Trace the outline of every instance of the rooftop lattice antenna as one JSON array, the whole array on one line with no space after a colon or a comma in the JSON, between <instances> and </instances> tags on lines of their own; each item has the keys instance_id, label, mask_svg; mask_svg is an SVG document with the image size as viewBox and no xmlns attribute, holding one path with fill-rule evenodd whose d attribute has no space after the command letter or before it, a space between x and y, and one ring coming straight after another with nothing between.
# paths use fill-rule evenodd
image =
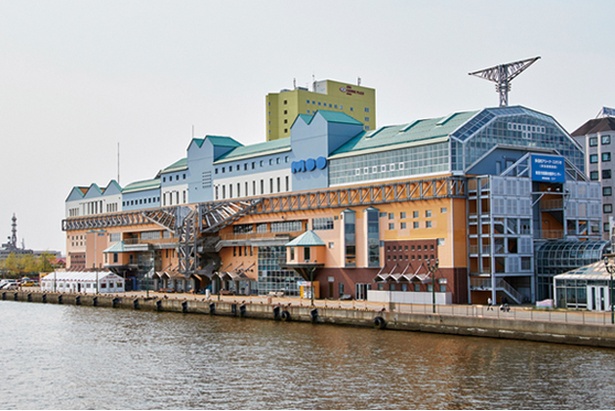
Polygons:
<instances>
[{"instance_id":1,"label":"rooftop lattice antenna","mask_svg":"<svg viewBox=\"0 0 615 411\"><path fill-rule=\"evenodd\" d=\"M499 65L469 73L469 75L477 76L496 83L496 90L500 96L500 107L508 106L508 93L511 88L511 81L532 64L538 60L540 56L523 60Z\"/></svg>"}]
</instances>

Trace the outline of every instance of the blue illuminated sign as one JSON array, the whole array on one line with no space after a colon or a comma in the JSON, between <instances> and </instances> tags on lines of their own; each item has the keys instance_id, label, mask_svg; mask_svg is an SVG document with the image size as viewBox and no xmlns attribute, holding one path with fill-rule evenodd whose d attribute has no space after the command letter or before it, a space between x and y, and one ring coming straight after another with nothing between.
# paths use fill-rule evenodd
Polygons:
<instances>
[{"instance_id":1,"label":"blue illuminated sign","mask_svg":"<svg viewBox=\"0 0 615 411\"><path fill-rule=\"evenodd\" d=\"M315 159L309 158L305 160L293 161L291 165L291 170L293 174L297 173L310 172L314 171L317 169L322 170L326 168L327 164L327 159L321 156Z\"/></svg>"},{"instance_id":2,"label":"blue illuminated sign","mask_svg":"<svg viewBox=\"0 0 615 411\"><path fill-rule=\"evenodd\" d=\"M557 183L565 183L565 161L564 157L557 156L535 155L531 155L531 162L532 180L535 181Z\"/></svg>"}]
</instances>

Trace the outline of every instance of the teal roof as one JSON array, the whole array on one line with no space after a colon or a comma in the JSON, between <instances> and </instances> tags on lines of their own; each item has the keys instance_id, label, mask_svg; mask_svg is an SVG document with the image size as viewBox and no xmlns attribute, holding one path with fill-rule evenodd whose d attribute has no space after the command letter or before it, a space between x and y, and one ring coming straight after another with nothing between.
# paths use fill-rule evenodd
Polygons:
<instances>
[{"instance_id":1,"label":"teal roof","mask_svg":"<svg viewBox=\"0 0 615 411\"><path fill-rule=\"evenodd\" d=\"M242 144L230 137L224 136L211 136L209 135L205 137L209 141L215 146L232 147L238 147L242 146Z\"/></svg>"},{"instance_id":2,"label":"teal roof","mask_svg":"<svg viewBox=\"0 0 615 411\"><path fill-rule=\"evenodd\" d=\"M244 146L238 147L217 159L216 162L234 160L241 158L255 156L260 156L281 151L285 151L290 150L290 138L283 138L280 139L269 141L248 146Z\"/></svg>"},{"instance_id":3,"label":"teal roof","mask_svg":"<svg viewBox=\"0 0 615 411\"><path fill-rule=\"evenodd\" d=\"M104 250L103 253L121 253L125 251L125 245L124 241L119 241L111 246Z\"/></svg>"},{"instance_id":4,"label":"teal roof","mask_svg":"<svg viewBox=\"0 0 615 411\"><path fill-rule=\"evenodd\" d=\"M157 179L144 180L131 183L126 186L122 191L124 193L142 191L160 188L160 178L155 178Z\"/></svg>"},{"instance_id":5,"label":"teal roof","mask_svg":"<svg viewBox=\"0 0 615 411\"><path fill-rule=\"evenodd\" d=\"M317 110L313 115L305 114L299 114L295 120L295 123L300 117L308 126L313 121L315 117L319 114L328 122L335 123L350 124L363 126L363 123L346 114L342 112L325 110Z\"/></svg>"},{"instance_id":6,"label":"teal roof","mask_svg":"<svg viewBox=\"0 0 615 411\"><path fill-rule=\"evenodd\" d=\"M292 246L325 246L325 243L314 231L310 230L293 239L291 242L286 244L287 247Z\"/></svg>"},{"instance_id":7,"label":"teal roof","mask_svg":"<svg viewBox=\"0 0 615 411\"><path fill-rule=\"evenodd\" d=\"M349 124L362 125L364 124L349 115L342 112L323 110L319 110L313 115L320 114L328 122L340 123Z\"/></svg>"},{"instance_id":8,"label":"teal roof","mask_svg":"<svg viewBox=\"0 0 615 411\"><path fill-rule=\"evenodd\" d=\"M411 123L400 125L381 127L375 130L361 133L343 145L332 154L332 156L366 150L381 150L390 146L418 144L432 140L444 138L445 139L458 128L479 112L473 111L471 112L459 112L443 117L417 120Z\"/></svg>"},{"instance_id":9,"label":"teal roof","mask_svg":"<svg viewBox=\"0 0 615 411\"><path fill-rule=\"evenodd\" d=\"M299 114L297 117L301 118L304 122L309 124L314 116L307 114Z\"/></svg>"},{"instance_id":10,"label":"teal roof","mask_svg":"<svg viewBox=\"0 0 615 411\"><path fill-rule=\"evenodd\" d=\"M183 158L168 166L161 171L163 173L176 172L174 171L186 170L188 167L187 162L187 158Z\"/></svg>"},{"instance_id":11,"label":"teal roof","mask_svg":"<svg viewBox=\"0 0 615 411\"><path fill-rule=\"evenodd\" d=\"M202 145L204 141L204 139L202 138L193 138L191 142L193 142L199 146L197 147L202 147Z\"/></svg>"}]
</instances>

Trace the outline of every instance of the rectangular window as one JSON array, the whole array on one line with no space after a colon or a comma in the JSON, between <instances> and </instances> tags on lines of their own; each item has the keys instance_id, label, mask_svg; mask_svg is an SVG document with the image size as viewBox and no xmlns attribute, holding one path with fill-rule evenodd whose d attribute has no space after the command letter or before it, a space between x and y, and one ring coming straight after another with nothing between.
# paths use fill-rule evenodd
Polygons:
<instances>
[{"instance_id":1,"label":"rectangular window","mask_svg":"<svg viewBox=\"0 0 615 411\"><path fill-rule=\"evenodd\" d=\"M426 228L432 228L432 221L426 221Z\"/></svg>"},{"instance_id":2,"label":"rectangular window","mask_svg":"<svg viewBox=\"0 0 615 411\"><path fill-rule=\"evenodd\" d=\"M400 219L405 219L406 217L406 212L400 212Z\"/></svg>"},{"instance_id":3,"label":"rectangular window","mask_svg":"<svg viewBox=\"0 0 615 411\"><path fill-rule=\"evenodd\" d=\"M413 211L413 218L418 218L419 216L419 212L417 211Z\"/></svg>"},{"instance_id":4,"label":"rectangular window","mask_svg":"<svg viewBox=\"0 0 615 411\"><path fill-rule=\"evenodd\" d=\"M303 225L301 221L297 220L293 220L293 221L271 222L271 232L275 233L288 232L297 232L303 230Z\"/></svg>"},{"instance_id":5,"label":"rectangular window","mask_svg":"<svg viewBox=\"0 0 615 411\"><path fill-rule=\"evenodd\" d=\"M609 169L605 169L607 170L602 170L602 178L605 179L610 179L611 177L611 170Z\"/></svg>"},{"instance_id":6,"label":"rectangular window","mask_svg":"<svg viewBox=\"0 0 615 411\"><path fill-rule=\"evenodd\" d=\"M390 230L394 230L394 228L395 224L393 223L389 223L388 228Z\"/></svg>"},{"instance_id":7,"label":"rectangular window","mask_svg":"<svg viewBox=\"0 0 615 411\"><path fill-rule=\"evenodd\" d=\"M606 145L610 144L611 138L610 140L610 135L604 135L602 136L601 137L601 143L602 145Z\"/></svg>"},{"instance_id":8,"label":"rectangular window","mask_svg":"<svg viewBox=\"0 0 615 411\"><path fill-rule=\"evenodd\" d=\"M334 219L331 217L326 217L322 218L314 218L312 222L313 230L333 230L334 228Z\"/></svg>"},{"instance_id":9,"label":"rectangular window","mask_svg":"<svg viewBox=\"0 0 615 411\"><path fill-rule=\"evenodd\" d=\"M431 210L426 210L425 213L425 217L431 217L432 215L432 214Z\"/></svg>"},{"instance_id":10,"label":"rectangular window","mask_svg":"<svg viewBox=\"0 0 615 411\"><path fill-rule=\"evenodd\" d=\"M609 152L603 152L601 156L602 162L606 162L611 161L611 153Z\"/></svg>"},{"instance_id":11,"label":"rectangular window","mask_svg":"<svg viewBox=\"0 0 615 411\"><path fill-rule=\"evenodd\" d=\"M591 164L599 163L598 162L598 154L591 154L589 160Z\"/></svg>"},{"instance_id":12,"label":"rectangular window","mask_svg":"<svg viewBox=\"0 0 615 411\"><path fill-rule=\"evenodd\" d=\"M602 188L603 196L611 196L612 194L612 187L604 187Z\"/></svg>"},{"instance_id":13,"label":"rectangular window","mask_svg":"<svg viewBox=\"0 0 615 411\"><path fill-rule=\"evenodd\" d=\"M371 208L366 209L367 225L367 236L368 264L369 267L380 267L380 250L379 227L379 213L377 209Z\"/></svg>"},{"instance_id":14,"label":"rectangular window","mask_svg":"<svg viewBox=\"0 0 615 411\"><path fill-rule=\"evenodd\" d=\"M407 224L406 222L402 222L400 225L401 230L402 229L406 229L407 228Z\"/></svg>"},{"instance_id":15,"label":"rectangular window","mask_svg":"<svg viewBox=\"0 0 615 411\"><path fill-rule=\"evenodd\" d=\"M344 263L346 267L356 267L356 217L354 211L348 210L342 213L343 218L344 234Z\"/></svg>"},{"instance_id":16,"label":"rectangular window","mask_svg":"<svg viewBox=\"0 0 615 411\"><path fill-rule=\"evenodd\" d=\"M589 146L592 147L597 146L598 142L598 141L597 137L590 137L589 140Z\"/></svg>"},{"instance_id":17,"label":"rectangular window","mask_svg":"<svg viewBox=\"0 0 615 411\"><path fill-rule=\"evenodd\" d=\"M612 204L604 204L603 207L603 212L606 213L612 213Z\"/></svg>"},{"instance_id":18,"label":"rectangular window","mask_svg":"<svg viewBox=\"0 0 615 411\"><path fill-rule=\"evenodd\" d=\"M590 174L590 180L595 181L596 181L600 178L599 177L598 171L591 171Z\"/></svg>"},{"instance_id":19,"label":"rectangular window","mask_svg":"<svg viewBox=\"0 0 615 411\"><path fill-rule=\"evenodd\" d=\"M413 227L414 229L418 229L419 227L419 223L420 222L417 221L413 222Z\"/></svg>"}]
</instances>

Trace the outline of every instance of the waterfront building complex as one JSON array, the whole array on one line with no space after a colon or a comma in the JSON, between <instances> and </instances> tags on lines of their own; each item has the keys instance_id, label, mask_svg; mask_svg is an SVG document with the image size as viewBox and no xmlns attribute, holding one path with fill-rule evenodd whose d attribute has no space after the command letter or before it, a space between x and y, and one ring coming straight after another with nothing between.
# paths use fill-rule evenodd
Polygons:
<instances>
[{"instance_id":1,"label":"waterfront building complex","mask_svg":"<svg viewBox=\"0 0 615 411\"><path fill-rule=\"evenodd\" d=\"M572 137L581 145L584 153L584 161L586 173L589 177L590 181L595 181L600 183L601 193L603 199L602 210L602 232L604 240L610 240L609 231L609 218L614 216L613 207L615 203L613 199L613 194L615 187L615 167L612 166L615 162L612 156L615 152L612 148L615 144L615 110L604 107L597 118L589 120L571 133Z\"/></svg>"},{"instance_id":2,"label":"waterfront building complex","mask_svg":"<svg viewBox=\"0 0 615 411\"><path fill-rule=\"evenodd\" d=\"M304 114L311 115L320 110L326 110L345 113L363 123L365 130L372 130L376 128L376 116L375 89L360 85L360 79L357 85L330 80L313 81L313 87L311 91L307 88L294 86L292 90L284 89L277 93L269 93L266 97L266 141L289 137L291 128L298 115Z\"/></svg>"},{"instance_id":3,"label":"waterfront building complex","mask_svg":"<svg viewBox=\"0 0 615 411\"><path fill-rule=\"evenodd\" d=\"M126 288L151 288L255 294L313 295L322 298L386 299L399 302L486 303L488 299L521 303L553 297L553 275L563 273L562 264L584 265L599 259L608 243L601 239L601 187L585 176L585 156L581 146L551 116L525 107L518 106L480 109L371 129L348 113L321 108L296 117L289 128L290 136L248 146L226 136L207 136L190 140L186 156L160 171L150 180L132 183L123 188L113 180L104 188L94 185L73 188L67 199L63 228L67 236L67 266L77 271L101 266L126 278ZM554 249L569 250L594 250L573 261L550 258Z\"/></svg>"}]
</instances>

